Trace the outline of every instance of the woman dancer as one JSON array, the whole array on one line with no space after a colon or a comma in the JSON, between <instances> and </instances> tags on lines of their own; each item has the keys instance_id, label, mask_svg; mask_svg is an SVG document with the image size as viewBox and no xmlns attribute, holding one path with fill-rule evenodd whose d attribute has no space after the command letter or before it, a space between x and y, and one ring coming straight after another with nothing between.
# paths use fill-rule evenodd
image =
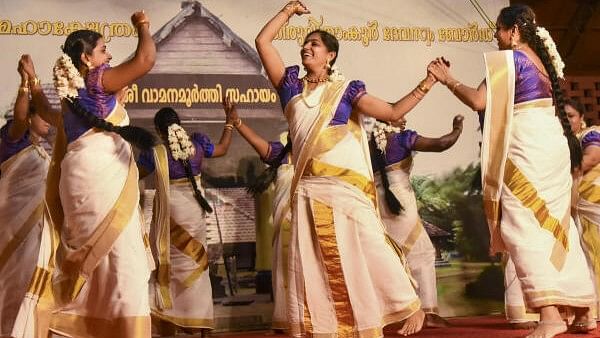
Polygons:
<instances>
[{"instance_id":1,"label":"woman dancer","mask_svg":"<svg viewBox=\"0 0 600 338\"><path fill-rule=\"evenodd\" d=\"M403 117L397 122L388 123L377 121L371 135L371 157L377 190L381 217L389 234L402 248L412 275L417 282L417 293L422 304L422 308L426 315L425 327L444 327L449 325L438 313L438 309L435 264L435 249L426 231L418 214L417 203L410 181L410 174L413 164L413 151L432 152L443 152L455 144L463 129L463 115L454 116L451 132L438 138L423 137L413 130L405 130L406 121Z\"/></svg>"},{"instance_id":2,"label":"woman dancer","mask_svg":"<svg viewBox=\"0 0 600 338\"><path fill-rule=\"evenodd\" d=\"M148 281L151 268L147 251L143 239L143 229L138 206L139 198L138 173L129 141L143 148L150 148L155 142L148 132L128 126L129 119L125 110L117 101L116 95L120 90L148 72L154 64L155 46L149 31L149 20L143 11L134 13L131 19L138 32L138 46L132 58L113 68L108 63L112 58L101 35L93 31L81 30L70 33L63 46L63 55L58 59L54 68L55 85L61 99L62 114L49 114L48 120L58 120L57 138L53 152L53 163L48 178L48 202L53 222L62 236L57 252L57 265L53 279L54 295L60 310L52 316L51 328L56 332L79 337L150 337L150 324L148 292Z\"/></svg>"},{"instance_id":3,"label":"woman dancer","mask_svg":"<svg viewBox=\"0 0 600 338\"><path fill-rule=\"evenodd\" d=\"M288 139L288 132L282 133L279 141L266 141L251 128L247 125L240 123L237 127L238 132L243 136L259 155L262 161L269 166L264 175L259 176L266 182L257 182L258 190L253 192L263 192L273 181L274 185L273 212L273 224L274 228L273 235L272 285L274 296L274 305L271 328L277 332L288 329L287 320L287 274L289 245L291 232L290 189L294 172L291 163L291 143Z\"/></svg>"},{"instance_id":4,"label":"woman dancer","mask_svg":"<svg viewBox=\"0 0 600 338\"><path fill-rule=\"evenodd\" d=\"M142 152L138 161L142 178L156 170L156 186L157 190L153 212L151 239L153 250L158 266L156 272L152 274L150 285L150 298L152 315L161 321L160 329L163 336L174 336L176 326L188 329L201 328L203 334L214 327L212 292L209 275L205 215L206 211L213 211L203 195L200 179L200 170L204 158L220 157L226 154L230 145L234 124L242 123L228 99L224 103L226 122L219 144L213 144L207 136L201 133L193 133L190 138L182 126L177 112L170 107L159 109L154 118L154 124L163 142L151 151Z\"/></svg>"},{"instance_id":5,"label":"woman dancer","mask_svg":"<svg viewBox=\"0 0 600 338\"><path fill-rule=\"evenodd\" d=\"M49 124L40 117L29 98L30 84L38 81L31 59L28 55L22 55L17 69L21 77L21 82L14 107L14 116L0 130L0 207L0 285L0 337L18 337L33 336L35 327L41 325L35 318L34 308L43 291L50 273L48 266L52 243L50 230L44 216L46 211L44 200L46 178L50 161L49 156L40 144L41 139L48 134Z\"/></svg>"},{"instance_id":6,"label":"woman dancer","mask_svg":"<svg viewBox=\"0 0 600 338\"><path fill-rule=\"evenodd\" d=\"M525 295L527 307L540 312L540 323L528 337L552 337L568 330L560 315L558 306L572 308L576 315L571 330L588 332L596 327L589 314L589 309L595 302L594 289L586 266L577 231L570 215L571 170L579 168L581 160L581 149L570 128L564 108L565 101L557 79L562 76L563 64L547 31L536 24L534 11L524 5L514 5L502 9L497 19L495 36L502 51L487 53L485 57L487 71L486 80L477 88L471 88L454 79L446 66L439 59L427 68L462 101L475 110L485 110L485 116L482 155L482 169L484 205L490 227L492 253L507 250L514 264Z\"/></svg>"},{"instance_id":7,"label":"woman dancer","mask_svg":"<svg viewBox=\"0 0 600 338\"><path fill-rule=\"evenodd\" d=\"M300 52L307 75L300 79L298 65L285 68L282 60L272 42L280 28L295 14L300 15L310 12L300 1L291 1L265 25L255 40L258 52L270 81L277 89L289 125L290 139L295 148L291 158L296 172L291 185L292 207L292 233L289 258L288 319L292 336L314 335L345 337L360 335L382 336L382 327L390 323L407 320L399 333L406 335L418 332L422 327L424 316L418 298L403 265L398 248L385 234L384 227L377 213L375 193L366 137L357 111L384 120L398 120L418 103L435 82L428 76L409 94L392 105L367 93L361 81L345 81L339 73L331 69L338 56L339 45L335 37L325 31L314 31L307 36Z\"/></svg>"},{"instance_id":8,"label":"woman dancer","mask_svg":"<svg viewBox=\"0 0 600 338\"><path fill-rule=\"evenodd\" d=\"M565 108L573 131L577 136L580 141L583 152L583 158L581 168L577 182L577 192L573 195L578 197L575 203L579 230L581 235L584 250L587 256L595 287L597 297L600 290L600 201L598 194L600 183L600 128L593 126L587 127L584 118L584 107L579 101L569 100Z\"/></svg>"}]
</instances>

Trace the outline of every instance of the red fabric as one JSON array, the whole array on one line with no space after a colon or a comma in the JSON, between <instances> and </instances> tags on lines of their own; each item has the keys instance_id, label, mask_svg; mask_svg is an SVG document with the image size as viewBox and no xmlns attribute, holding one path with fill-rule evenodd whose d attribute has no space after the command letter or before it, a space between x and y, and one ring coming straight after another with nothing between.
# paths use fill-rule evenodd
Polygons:
<instances>
[{"instance_id":1,"label":"red fabric","mask_svg":"<svg viewBox=\"0 0 600 338\"><path fill-rule=\"evenodd\" d=\"M525 330L513 330L505 320L503 316L484 316L480 317L474 317L452 318L449 321L453 327L437 329L425 329L418 333L408 337L429 338L514 338L526 336L529 331ZM218 334L218 336L252 338L279 338L288 337L285 335L275 335L263 331L259 332L239 333L230 333ZM600 329L596 329L588 334L571 334L567 333L556 336L558 338L585 338L600 337ZM404 337L394 333L393 328L386 328L385 333L385 337Z\"/></svg>"}]
</instances>

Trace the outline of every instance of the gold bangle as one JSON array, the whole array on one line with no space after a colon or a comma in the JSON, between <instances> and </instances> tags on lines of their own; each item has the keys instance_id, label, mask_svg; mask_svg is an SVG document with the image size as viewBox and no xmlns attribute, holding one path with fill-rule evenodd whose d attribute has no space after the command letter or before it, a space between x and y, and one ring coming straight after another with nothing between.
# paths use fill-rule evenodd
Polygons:
<instances>
[{"instance_id":1,"label":"gold bangle","mask_svg":"<svg viewBox=\"0 0 600 338\"><path fill-rule=\"evenodd\" d=\"M232 131L234 127L232 124L227 123L226 125L225 123L224 129L227 130Z\"/></svg>"},{"instance_id":2,"label":"gold bangle","mask_svg":"<svg viewBox=\"0 0 600 338\"><path fill-rule=\"evenodd\" d=\"M417 88L423 92L425 95L430 89L430 87L428 87L425 85L425 81L427 80L423 80L418 84Z\"/></svg>"},{"instance_id":3,"label":"gold bangle","mask_svg":"<svg viewBox=\"0 0 600 338\"><path fill-rule=\"evenodd\" d=\"M35 76L32 81L32 86L36 86L40 85L40 81L41 82L39 78L36 76Z\"/></svg>"},{"instance_id":4,"label":"gold bangle","mask_svg":"<svg viewBox=\"0 0 600 338\"><path fill-rule=\"evenodd\" d=\"M138 22L137 22L135 26L136 28L140 28L138 27L144 24L148 24L148 28L150 27L150 23L149 20L142 20Z\"/></svg>"},{"instance_id":5,"label":"gold bangle","mask_svg":"<svg viewBox=\"0 0 600 338\"><path fill-rule=\"evenodd\" d=\"M241 118L238 118L234 123L235 128L239 128L242 124L242 122Z\"/></svg>"},{"instance_id":6,"label":"gold bangle","mask_svg":"<svg viewBox=\"0 0 600 338\"><path fill-rule=\"evenodd\" d=\"M29 87L25 86L20 86L18 90L19 93L28 93L29 91Z\"/></svg>"},{"instance_id":7,"label":"gold bangle","mask_svg":"<svg viewBox=\"0 0 600 338\"><path fill-rule=\"evenodd\" d=\"M419 97L416 93L414 89L412 92L411 90L411 94L418 100L422 100L424 96Z\"/></svg>"},{"instance_id":8,"label":"gold bangle","mask_svg":"<svg viewBox=\"0 0 600 338\"><path fill-rule=\"evenodd\" d=\"M456 81L451 87L450 89L453 94L455 94L456 89L461 85L461 82L460 81Z\"/></svg>"},{"instance_id":9,"label":"gold bangle","mask_svg":"<svg viewBox=\"0 0 600 338\"><path fill-rule=\"evenodd\" d=\"M24 79L23 81L22 79L21 86L22 87L29 87L29 81L28 79Z\"/></svg>"}]
</instances>

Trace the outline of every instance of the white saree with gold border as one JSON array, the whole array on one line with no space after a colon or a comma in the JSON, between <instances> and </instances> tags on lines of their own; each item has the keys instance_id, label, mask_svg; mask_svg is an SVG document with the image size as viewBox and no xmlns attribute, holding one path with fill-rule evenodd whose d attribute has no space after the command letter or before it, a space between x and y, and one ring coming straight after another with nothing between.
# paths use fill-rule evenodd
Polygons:
<instances>
[{"instance_id":1,"label":"white saree with gold border","mask_svg":"<svg viewBox=\"0 0 600 338\"><path fill-rule=\"evenodd\" d=\"M0 169L2 173L0 180L0 234L0 336L13 337L35 337L38 330L43 330L44 325L40 321L47 322L47 318L40 318L41 313L36 310L38 302L47 286L50 275L50 261L52 250L52 234L47 218L46 207L44 197L46 180L50 159L44 149L36 145L30 145L2 163Z\"/></svg>"},{"instance_id":2,"label":"white saree with gold border","mask_svg":"<svg viewBox=\"0 0 600 338\"><path fill-rule=\"evenodd\" d=\"M195 328L214 328L214 323L212 290L209 276L205 213L195 198L189 178L176 179L168 181L169 173L167 155L165 145L155 146L155 163L157 179L164 182L157 182L157 191L153 211L151 240L158 263L157 270L152 275L150 285L150 298L152 315L158 318L182 327ZM196 176L196 184L202 191L200 176Z\"/></svg>"},{"instance_id":3,"label":"white saree with gold border","mask_svg":"<svg viewBox=\"0 0 600 338\"><path fill-rule=\"evenodd\" d=\"M284 112L289 124L291 139L294 146L293 161L295 172L292 188L292 231L288 266L288 317L292 336L335 337L383 337L382 328L387 324L405 319L420 309L420 302L404 269L398 249L387 235L377 212L375 191L366 136L355 111L346 125L327 126L334 113L349 82L340 81L323 84L307 95L297 95L286 106Z\"/></svg>"},{"instance_id":4,"label":"white saree with gold border","mask_svg":"<svg viewBox=\"0 0 600 338\"><path fill-rule=\"evenodd\" d=\"M92 129L68 145L63 159L53 169L60 170L58 190L62 207L51 206L53 221L60 232L61 237L56 257L57 265L53 279L54 296L59 307L53 316L51 324L52 331L71 337L150 337L150 314L148 294L148 283L150 272L147 249L144 243L144 231L139 209L138 173L130 144L117 134ZM106 119L118 125L127 125L129 120L123 106L117 105ZM56 174L51 170L48 181L56 179ZM49 192L57 193L56 187L48 186Z\"/></svg>"},{"instance_id":5,"label":"white saree with gold border","mask_svg":"<svg viewBox=\"0 0 600 338\"><path fill-rule=\"evenodd\" d=\"M594 303L595 296L576 228L570 214L571 177L569 149L551 99L540 99L514 104L515 82L515 68L512 50L485 53L486 69L487 96L482 151L482 170L484 205L490 228L492 253L507 250L515 265L517 275L520 280L528 309L534 309L548 305L558 305L588 307Z\"/></svg>"},{"instance_id":6,"label":"white saree with gold border","mask_svg":"<svg viewBox=\"0 0 600 338\"><path fill-rule=\"evenodd\" d=\"M271 328L275 329L288 329L287 312L287 296L288 256L291 231L290 192L294 171L293 165L289 164L282 164L278 169L276 179L274 183L273 214L273 222L274 228L273 239L272 284L274 296L274 305Z\"/></svg>"},{"instance_id":7,"label":"white saree with gold border","mask_svg":"<svg viewBox=\"0 0 600 338\"><path fill-rule=\"evenodd\" d=\"M438 307L435 262L435 249L424 227L418 211L416 198L410 182L410 174L413 163L413 157L409 156L401 161L385 168L389 182L389 188L404 208L400 215L393 214L388 208L385 199L384 187L381 181L380 173L375 174L375 181L377 188L379 207L382 220L386 227L388 233L396 243L400 245L405 256L412 276L416 282L416 290L422 305L423 311L427 313L438 313Z\"/></svg>"},{"instance_id":8,"label":"white saree with gold border","mask_svg":"<svg viewBox=\"0 0 600 338\"><path fill-rule=\"evenodd\" d=\"M582 244L588 260L588 264L593 278L597 297L600 295L600 163L584 174L579 183L577 188L578 196L577 202L578 226L581 238ZM580 141L589 133L593 131L600 132L600 127L596 126L587 128L577 135ZM600 309L600 303L597 303L597 309Z\"/></svg>"}]
</instances>

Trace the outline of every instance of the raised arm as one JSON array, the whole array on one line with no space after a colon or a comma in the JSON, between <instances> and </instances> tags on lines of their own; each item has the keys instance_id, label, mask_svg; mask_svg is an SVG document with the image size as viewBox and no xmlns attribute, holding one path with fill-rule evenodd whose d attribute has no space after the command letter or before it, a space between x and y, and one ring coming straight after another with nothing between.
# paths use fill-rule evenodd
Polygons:
<instances>
[{"instance_id":1,"label":"raised arm","mask_svg":"<svg viewBox=\"0 0 600 338\"><path fill-rule=\"evenodd\" d=\"M285 69L283 61L279 53L272 43L278 32L285 24L293 14L300 15L310 13L306 6L300 1L290 1L286 6L271 19L261 30L255 40L255 45L258 53L268 77L274 87L278 87L284 75Z\"/></svg>"},{"instance_id":2,"label":"raised arm","mask_svg":"<svg viewBox=\"0 0 600 338\"><path fill-rule=\"evenodd\" d=\"M436 79L430 73L414 89L402 98L394 103L390 104L376 97L369 94L365 94L357 101L356 106L362 113L384 121L397 121L410 111L420 102L435 83Z\"/></svg>"},{"instance_id":3,"label":"raised arm","mask_svg":"<svg viewBox=\"0 0 600 338\"><path fill-rule=\"evenodd\" d=\"M133 14L131 18L132 24L136 27L138 34L138 44L134 56L130 59L117 66L106 71L103 76L102 83L107 92L116 92L129 85L134 81L144 75L152 69L155 61L156 47L149 31L150 21L144 12L140 11Z\"/></svg>"},{"instance_id":4,"label":"raised arm","mask_svg":"<svg viewBox=\"0 0 600 338\"><path fill-rule=\"evenodd\" d=\"M462 102L473 110L476 111L483 111L486 107L486 99L487 91L485 79L484 79L476 89L463 84L452 76L448 65L443 62L443 59L438 58L428 65L428 72L434 75L438 81L448 87L449 90Z\"/></svg>"},{"instance_id":5,"label":"raised arm","mask_svg":"<svg viewBox=\"0 0 600 338\"><path fill-rule=\"evenodd\" d=\"M20 59L18 67L18 71L21 77L21 81L13 111L13 122L8 129L8 136L10 140L18 140L22 138L28 128L28 115L30 107L29 96L29 77L23 67L22 61Z\"/></svg>"},{"instance_id":6,"label":"raised arm","mask_svg":"<svg viewBox=\"0 0 600 338\"><path fill-rule=\"evenodd\" d=\"M414 145L414 150L418 151L429 152L441 152L446 150L454 145L462 132L463 127L463 123L464 117L461 115L456 115L453 120L453 128L451 132L447 134L437 138L430 138L419 136L417 138Z\"/></svg>"},{"instance_id":7,"label":"raised arm","mask_svg":"<svg viewBox=\"0 0 600 338\"><path fill-rule=\"evenodd\" d=\"M226 122L221 137L218 144L215 144L215 148L211 157L219 157L225 155L230 147L233 129L234 127L238 127L242 122L237 113L237 111L233 103L228 96L224 98L223 104L224 112L225 110Z\"/></svg>"},{"instance_id":8,"label":"raised arm","mask_svg":"<svg viewBox=\"0 0 600 338\"><path fill-rule=\"evenodd\" d=\"M34 64L30 55L25 54L20 57L19 66L27 74L29 89L31 93L31 103L33 106L37 115L50 124L54 126L58 126L62 120L61 112L53 109L44 93L39 79L36 74Z\"/></svg>"}]
</instances>

